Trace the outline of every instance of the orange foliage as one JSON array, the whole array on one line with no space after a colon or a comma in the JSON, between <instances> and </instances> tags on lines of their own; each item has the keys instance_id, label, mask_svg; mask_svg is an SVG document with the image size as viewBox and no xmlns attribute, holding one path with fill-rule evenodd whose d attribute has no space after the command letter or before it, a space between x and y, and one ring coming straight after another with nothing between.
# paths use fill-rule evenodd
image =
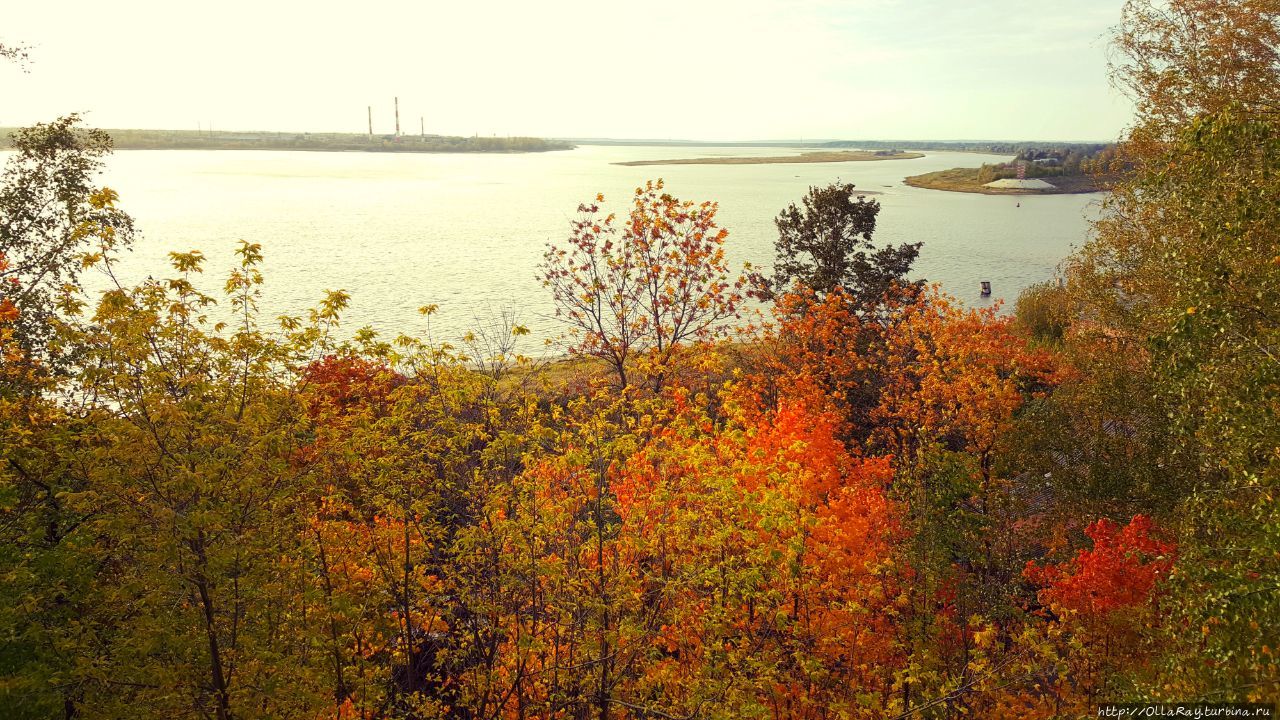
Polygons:
<instances>
[{"instance_id":1,"label":"orange foliage","mask_svg":"<svg viewBox=\"0 0 1280 720\"><path fill-rule=\"evenodd\" d=\"M1058 565L1038 566L1031 560L1023 573L1032 582L1048 586L1039 593L1041 601L1091 615L1105 615L1118 609L1140 606L1147 602L1157 581L1169 573L1175 558L1175 545L1152 536L1158 532L1149 517L1138 514L1122 529L1113 521L1101 519L1090 525L1085 532L1093 543L1093 549L1082 549L1074 559Z\"/></svg>"},{"instance_id":2,"label":"orange foliage","mask_svg":"<svg viewBox=\"0 0 1280 720\"><path fill-rule=\"evenodd\" d=\"M382 363L358 357L330 355L309 364L303 369L300 390L308 414L315 427L315 440L298 451L295 461L313 466L315 472L326 479L326 484L339 486L347 492L354 492L350 478L355 457L349 452L350 430L355 424L385 416L390 412L395 390L404 384L405 378ZM372 450L366 447L362 452L365 458Z\"/></svg>"},{"instance_id":3,"label":"orange foliage","mask_svg":"<svg viewBox=\"0 0 1280 720\"><path fill-rule=\"evenodd\" d=\"M942 441L955 450L983 455L991 452L1015 413L1029 397L1056 382L1054 357L1045 349L1033 349L1015 331L1010 318L997 316L997 308L969 309L957 305L935 289L904 309L891 331L885 334L884 359L886 381L876 412L877 435L885 446L901 452L923 441Z\"/></svg>"},{"instance_id":4,"label":"orange foliage","mask_svg":"<svg viewBox=\"0 0 1280 720\"><path fill-rule=\"evenodd\" d=\"M358 357L330 355L311 363L303 370L302 385L306 390L309 414L314 419L336 416L359 410L372 410L385 409L392 391L404 383L404 378L390 370L385 364Z\"/></svg>"},{"instance_id":5,"label":"orange foliage","mask_svg":"<svg viewBox=\"0 0 1280 720\"><path fill-rule=\"evenodd\" d=\"M875 402L876 385L874 355L884 326L859 316L847 295L840 288L820 298L810 290L802 288L797 292L781 296L775 307L776 327L771 327L757 343L762 355L760 368L749 376L745 385L758 393L763 404L775 407L789 397L799 398L820 395L839 414L841 421L839 436L848 441L860 440L866 435L868 415Z\"/></svg>"},{"instance_id":6,"label":"orange foliage","mask_svg":"<svg viewBox=\"0 0 1280 720\"><path fill-rule=\"evenodd\" d=\"M804 291L780 298L776 311L779 325L761 341L764 358L761 371L751 376L749 382L774 401L813 385L820 389L843 419L842 438L901 455L929 442L941 442L958 451L989 455L1015 413L1028 399L1057 383L1061 372L1054 356L1048 350L1031 348L1008 318L997 315L997 308L966 309L934 288L906 301L894 300L877 315L860 314L840 289L820 299Z\"/></svg>"},{"instance_id":7,"label":"orange foliage","mask_svg":"<svg viewBox=\"0 0 1280 720\"><path fill-rule=\"evenodd\" d=\"M19 310L8 297L0 297L0 360L3 364L0 368L0 379L7 380L29 379L31 370L26 354L15 340L13 324L19 319ZM0 251L0 276L10 267L6 256ZM7 278L7 283L13 291L19 286L16 277Z\"/></svg>"},{"instance_id":8,"label":"orange foliage","mask_svg":"<svg viewBox=\"0 0 1280 720\"><path fill-rule=\"evenodd\" d=\"M901 533L897 509L883 492L891 476L888 458L856 458L837 437L841 417L811 384L808 398L789 397L774 411L764 411L741 390L729 393L729 426L715 430L701 413L682 402L677 420L658 432L649 445L629 461L615 485L631 570L648 593L669 603L667 620L654 642L663 659L645 670L638 687L679 698L712 678L752 677L753 704L773 708L774 717L818 717L861 693L880 696L891 686L890 669L900 660L894 641L893 618L898 591L889 572Z\"/></svg>"},{"instance_id":9,"label":"orange foliage","mask_svg":"<svg viewBox=\"0 0 1280 720\"><path fill-rule=\"evenodd\" d=\"M556 304L556 315L566 322L576 339L569 352L599 358L612 368L622 389L633 383L638 359L655 391L662 387L681 346L721 337L727 329L725 321L737 317L745 292L746 276L732 275L723 250L728 231L716 225L717 203L681 201L665 192L662 180L636 188L628 218L620 222L614 213L602 217L602 194L593 203L580 205L565 248L550 244L538 272Z\"/></svg>"}]
</instances>

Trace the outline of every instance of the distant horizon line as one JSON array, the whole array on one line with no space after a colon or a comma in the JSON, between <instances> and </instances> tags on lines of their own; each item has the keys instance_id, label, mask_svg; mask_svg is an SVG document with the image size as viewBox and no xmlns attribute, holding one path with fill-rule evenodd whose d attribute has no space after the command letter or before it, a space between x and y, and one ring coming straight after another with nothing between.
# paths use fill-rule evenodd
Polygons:
<instances>
[{"instance_id":1,"label":"distant horizon line","mask_svg":"<svg viewBox=\"0 0 1280 720\"><path fill-rule=\"evenodd\" d=\"M528 137L583 144L612 143L625 143L659 145L692 145L713 146L722 145L755 146L788 145L799 146L835 142L972 144L1021 143L1103 144L1117 142L1117 139L969 138L880 138L810 137L735 139L714 139L604 136L530 135L489 133L489 134L452 135L433 132L424 135L438 137ZM142 127L100 127L105 131L189 133L193 134L224 133L368 136L366 132L279 130L216 129L210 128L192 129ZM26 126L0 126L0 132L8 133ZM400 132L399 136L414 137L425 134L416 132ZM375 136L396 136L394 132L374 132Z\"/></svg>"}]
</instances>

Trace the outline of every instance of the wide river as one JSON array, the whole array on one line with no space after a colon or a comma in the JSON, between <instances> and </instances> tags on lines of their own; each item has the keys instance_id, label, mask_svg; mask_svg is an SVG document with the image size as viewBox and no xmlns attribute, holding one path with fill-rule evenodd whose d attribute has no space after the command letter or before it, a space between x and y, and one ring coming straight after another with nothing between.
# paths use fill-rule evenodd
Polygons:
<instances>
[{"instance_id":1,"label":"wide river","mask_svg":"<svg viewBox=\"0 0 1280 720\"><path fill-rule=\"evenodd\" d=\"M578 204L604 192L608 209L624 214L632 190L648 178L665 178L667 191L682 199L718 201L720 225L728 229L727 251L732 262L768 267L773 260L774 218L788 203L798 202L810 186L842 179L875 193L882 206L875 238L880 243L924 242L915 272L973 306L1004 298L1009 305L1023 287L1052 277L1058 264L1086 238L1101 195L991 196L915 189L901 183L904 176L948 168L1009 160L1006 156L936 152L919 159L825 164L618 166L617 161L724 155L780 155L794 151L777 148L728 148L584 146L572 151L512 155L203 151L119 151L109 161L104 182L120 192L122 207L134 216L144 236L120 263L126 280L167 276L167 253L199 248L208 257L207 290L217 292L239 239L262 244L265 254L264 314L303 314L329 289L346 289L353 299L342 325L349 330L368 324L387 334L424 331L417 307L438 304L432 330L436 339L451 339L511 307L539 339L560 333L547 293L534 274L548 242L562 242ZM993 283L993 298L978 295L981 280Z\"/></svg>"}]
</instances>

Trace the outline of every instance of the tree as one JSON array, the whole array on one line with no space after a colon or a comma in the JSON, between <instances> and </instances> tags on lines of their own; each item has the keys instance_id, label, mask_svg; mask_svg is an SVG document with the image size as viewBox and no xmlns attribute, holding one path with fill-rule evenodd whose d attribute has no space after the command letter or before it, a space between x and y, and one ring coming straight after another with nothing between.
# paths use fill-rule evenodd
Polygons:
<instances>
[{"instance_id":1,"label":"tree","mask_svg":"<svg viewBox=\"0 0 1280 720\"><path fill-rule=\"evenodd\" d=\"M1043 614L1053 618L1047 625L1046 639L1063 636L1055 631L1064 631L1072 642L1053 642L1071 680L1072 689L1056 686L1051 691L1063 702L1082 701L1086 713L1098 700L1132 693L1126 686L1126 675L1143 672L1162 649L1157 630L1169 630L1168 608L1160 605L1168 588L1160 583L1169 577L1178 553L1175 544L1163 538L1164 533L1145 515L1135 515L1124 528L1106 518L1091 523L1083 530L1093 547L1079 550L1074 557L1057 564L1027 563L1022 575L1039 589L1036 594Z\"/></svg>"},{"instance_id":2,"label":"tree","mask_svg":"<svg viewBox=\"0 0 1280 720\"><path fill-rule=\"evenodd\" d=\"M50 387L49 378L14 338L14 324L20 313L8 298L0 298L0 518L0 623L5 639L0 645L0 703L13 718L71 717L82 693L76 682L67 679L85 644L93 642L101 615L91 585L99 555L82 530L88 515L72 498L85 489L85 480L70 457L86 427L41 394ZM0 273L7 263L0 253Z\"/></svg>"},{"instance_id":3,"label":"tree","mask_svg":"<svg viewBox=\"0 0 1280 720\"><path fill-rule=\"evenodd\" d=\"M537 717L606 718L627 716L618 701L643 655L653 615L635 591L629 569L619 558L620 521L613 480L635 447L636 437L618 420L632 402L604 389L577 397L550 414L539 414L526 439L503 438L499 455L526 445L522 462L494 473L485 492L476 495L475 522L459 531L449 588L459 600L449 623L459 640L454 650L459 701L478 717Z\"/></svg>"},{"instance_id":4,"label":"tree","mask_svg":"<svg viewBox=\"0 0 1280 720\"><path fill-rule=\"evenodd\" d=\"M469 370L457 356L404 338L388 360L346 355L327 357L306 367L301 390L315 425L314 441L305 451L302 465L322 490L315 498L308 536L309 557L321 599L314 612L326 629L326 650L335 704L361 716L429 716L456 700L458 673L476 658L469 653L472 634L489 631L462 589L464 580L482 584L483 578L459 578L455 538L467 532L483 496L473 495L473 487L487 488L484 458L494 408L482 407L494 379Z\"/></svg>"},{"instance_id":5,"label":"tree","mask_svg":"<svg viewBox=\"0 0 1280 720\"><path fill-rule=\"evenodd\" d=\"M1241 646L1280 645L1280 631L1265 619L1280 613L1280 597L1264 588L1280 579L1280 513L1273 499L1280 482L1276 451L1280 444L1276 408L1280 406L1280 255L1280 212L1274 200L1280 189L1280 123L1272 116L1234 106L1193 121L1150 171L1142 173L1121 199L1131 213L1128 229L1108 227L1098 242L1134 242L1140 268L1161 274L1161 282L1131 312L1150 349L1152 388L1167 408L1172 441L1164 465L1187 469L1178 482L1186 490L1176 511L1185 560L1178 569L1174 607L1190 626L1211 629L1198 650L1184 644L1170 662L1198 669L1181 677L1198 678L1202 689L1237 688L1249 697L1269 697L1259 684L1280 682L1280 657L1240 650ZM1193 653L1214 662L1190 664Z\"/></svg>"},{"instance_id":6,"label":"tree","mask_svg":"<svg viewBox=\"0 0 1280 720\"><path fill-rule=\"evenodd\" d=\"M1015 307L1015 316L1018 323L1029 336L1041 341L1052 343L1060 343L1070 319L1065 289L1046 281L1026 287L1018 296Z\"/></svg>"},{"instance_id":7,"label":"tree","mask_svg":"<svg viewBox=\"0 0 1280 720\"><path fill-rule=\"evenodd\" d=\"M15 328L15 337L29 351L44 356L52 331L50 325L67 293L79 289L79 275L87 260L104 249L128 246L134 237L133 219L117 208L115 192L95 186L95 177L102 167L102 157L111 151L111 138L102 130L81 128L79 116L73 114L49 123L18 130L13 137L15 153L8 160L0 183L0 247L8 258L9 267L0 273L0 296L7 299L22 312Z\"/></svg>"},{"instance_id":8,"label":"tree","mask_svg":"<svg viewBox=\"0 0 1280 720\"><path fill-rule=\"evenodd\" d=\"M649 442L626 462L615 485L622 524L619 546L658 629L648 640L647 657L624 699L640 715L663 717L764 717L768 718L879 717L901 657L893 635L901 594L894 573L894 548L901 535L897 507L883 493L890 476L888 458L857 458L835 437L841 419L816 384L800 382L780 409L762 407L749 385L732 385L724 391L725 421L712 423L702 399L678 393L670 419L652 431Z\"/></svg>"},{"instance_id":9,"label":"tree","mask_svg":"<svg viewBox=\"0 0 1280 720\"><path fill-rule=\"evenodd\" d=\"M223 720L261 713L282 716L310 713L321 697L314 630L304 618L307 572L300 558L305 535L306 474L291 462L307 436L307 419L298 397L286 381L292 357L308 348L265 334L256 324L259 247L245 243L237 251L241 261L226 281L227 299L240 322L224 334L209 323L205 310L213 300L196 290L192 278L201 268L198 252L173 256L180 277L164 282L152 279L135 288L120 287L105 293L83 338L88 369L76 379L97 399L95 430L101 440L82 457L91 482L80 499L91 503L93 521L86 531L109 541L110 556L95 583L116 619L115 634L96 660L112 669L106 678L85 667L86 705L105 716L135 716L140 706L160 715L198 714Z\"/></svg>"},{"instance_id":10,"label":"tree","mask_svg":"<svg viewBox=\"0 0 1280 720\"><path fill-rule=\"evenodd\" d=\"M1111 65L1112 81L1134 97L1141 121L1130 139L1168 140L1198 114L1218 112L1233 103L1273 113L1280 109L1280 88L1275 81L1280 65L1280 4L1275 0L1127 0L1122 11L1122 22L1114 37L1117 54Z\"/></svg>"},{"instance_id":11,"label":"tree","mask_svg":"<svg viewBox=\"0 0 1280 720\"><path fill-rule=\"evenodd\" d=\"M1160 579L1168 575L1175 559L1175 545L1159 539L1157 531L1149 517L1137 515L1122 529L1115 523L1107 519L1098 520L1085 529L1085 533L1093 543L1093 549L1080 551L1075 558L1063 564L1042 566L1030 561L1023 573L1029 580L1045 587L1039 594L1043 602L1086 614L1105 615L1126 607L1136 606L1146 602Z\"/></svg>"},{"instance_id":12,"label":"tree","mask_svg":"<svg viewBox=\"0 0 1280 720\"><path fill-rule=\"evenodd\" d=\"M1173 619L1161 634L1165 651L1155 671L1134 678L1143 696L1157 698L1272 698L1280 681L1280 660L1272 650L1280 641L1273 619L1280 611L1274 584L1280 575L1280 529L1274 497L1279 479L1275 451L1280 444L1275 412L1280 384L1277 264L1280 217L1276 205L1280 127L1276 114L1280 72L1280 5L1272 0L1176 0L1165 4L1135 0L1126 6L1113 77L1133 94L1139 117L1122 147L1135 171L1113 191L1094 238L1069 263L1067 288L1074 319L1064 336L1071 352L1091 362L1079 363L1084 379L1071 392L1101 400L1074 405L1107 422L1100 430L1123 441L1113 443L1129 465L1147 465L1132 476L1146 481L1117 488L1126 500L1163 512L1160 521L1177 540L1179 556L1163 611ZM1115 382L1113 368L1122 353L1133 381ZM1141 453L1126 452L1125 435L1148 447ZM1099 424L1082 412L1070 425ZM1113 348L1110 352L1091 352L1085 343ZM1200 636L1188 637L1186 627L1202 629Z\"/></svg>"},{"instance_id":13,"label":"tree","mask_svg":"<svg viewBox=\"0 0 1280 720\"><path fill-rule=\"evenodd\" d=\"M779 234L776 246L775 274L771 284L775 292L785 292L798 282L823 296L838 287L843 287L856 302L866 307L875 306L895 284L904 284L906 275L918 254L921 243L875 248L871 240L880 206L878 202L855 194L854 184L836 182L824 187L812 187L802 201L802 208L792 204L780 213L775 221Z\"/></svg>"},{"instance_id":14,"label":"tree","mask_svg":"<svg viewBox=\"0 0 1280 720\"><path fill-rule=\"evenodd\" d=\"M809 405L831 404L839 417L838 436L851 447L891 458L892 476L884 479L886 494L896 501L905 531L896 548L898 575L904 591L887 632L892 632L905 657L893 667L895 693L881 701L890 712L923 713L931 707L980 708L1004 687L1032 686L1042 660L1026 649L1004 652L1018 633L1018 584L1029 551L1016 497L1021 494L1019 469L1008 465L1004 449L1026 404L1047 392L1056 378L1054 358L1016 333L1012 321L993 310L968 310L938 292L923 292L910 299L888 298L874 317L856 313L841 287L819 300L809 288L783 297L774 307L778 325L751 345L759 366L746 379L767 407L783 407L798 400ZM803 393L807 386L816 387L821 401Z\"/></svg>"},{"instance_id":15,"label":"tree","mask_svg":"<svg viewBox=\"0 0 1280 720\"><path fill-rule=\"evenodd\" d=\"M820 298L810 289L800 286L796 292L780 296L772 309L776 325L768 328L751 344L749 384L775 407L787 401L794 389L809 383L817 384L835 405L842 419L840 437L853 446L864 446L874 427L870 414L878 405L884 378L872 358L883 341L885 326L858 315L854 302L842 287ZM897 308L887 308L888 315L895 314Z\"/></svg>"},{"instance_id":16,"label":"tree","mask_svg":"<svg viewBox=\"0 0 1280 720\"><path fill-rule=\"evenodd\" d=\"M1054 358L1015 333L1011 319L998 316L996 308L966 309L935 290L924 294L893 315L871 360L882 378L877 407L870 413L874 424L871 446L894 457L894 496L906 506L908 564L915 570L905 634L912 653L911 669L903 674L903 704L906 708L947 696L951 684L972 674L974 663L985 663L973 636L979 627L1008 635L1012 624L1015 583L1028 549L1020 533L1015 499L1021 480L1001 460L1017 414L1026 403L1049 389L1054 378Z\"/></svg>"},{"instance_id":17,"label":"tree","mask_svg":"<svg viewBox=\"0 0 1280 720\"><path fill-rule=\"evenodd\" d=\"M660 389L673 368L673 363L687 342L712 339L725 331L724 322L736 316L743 298L744 276L732 277L723 248L728 231L715 225L716 203L681 201L664 192L662 180L637 188L627 221L619 224L614 213L601 217L602 194L593 203L579 205L580 218L573 221L567 249L550 244L540 268L540 278L552 293L558 316L567 323L575 338L570 353L603 359L614 373L621 389L631 385L633 370L645 375L654 389Z\"/></svg>"}]
</instances>

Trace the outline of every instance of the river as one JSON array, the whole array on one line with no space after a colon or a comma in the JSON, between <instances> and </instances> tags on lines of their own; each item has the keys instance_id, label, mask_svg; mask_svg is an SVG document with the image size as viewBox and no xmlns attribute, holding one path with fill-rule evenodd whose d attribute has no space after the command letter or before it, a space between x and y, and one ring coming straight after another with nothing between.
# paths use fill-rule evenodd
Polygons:
<instances>
[{"instance_id":1,"label":"river","mask_svg":"<svg viewBox=\"0 0 1280 720\"><path fill-rule=\"evenodd\" d=\"M875 238L880 243L924 242L915 272L973 306L1004 299L1009 305L1024 286L1052 277L1058 264L1085 239L1102 195L996 196L943 192L904 186L903 176L1010 159L1006 156L934 151L919 159L825 164L618 166L617 161L724 155L777 155L792 152L778 148L584 146L571 151L511 155L334 153L249 151L119 151L109 159L103 182L120 192L122 207L134 216L144 236L120 262L126 280L166 275L168 252L200 249L208 257L207 290L220 288L238 239L261 243L265 252L263 312L303 314L329 289L345 288L353 298L342 325L349 330L368 324L385 334L423 331L420 305L439 305L432 334L447 340L511 307L539 340L559 333L547 293L534 276L547 242L562 241L578 204L604 192L608 209L624 214L632 190L648 178L665 178L667 191L682 199L718 201L720 225L728 229L727 254L732 262L768 267L773 260L774 216L790 202L798 202L809 186L843 179L875 193L882 206ZM982 280L993 283L992 298L978 295Z\"/></svg>"}]
</instances>

